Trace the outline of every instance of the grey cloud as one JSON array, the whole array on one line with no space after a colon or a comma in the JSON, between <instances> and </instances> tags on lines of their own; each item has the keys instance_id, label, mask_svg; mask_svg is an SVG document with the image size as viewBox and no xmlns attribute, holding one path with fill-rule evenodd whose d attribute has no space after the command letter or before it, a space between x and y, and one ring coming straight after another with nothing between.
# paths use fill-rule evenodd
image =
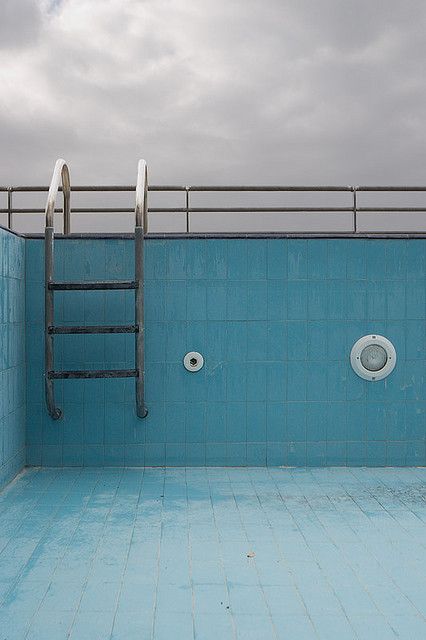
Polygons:
<instances>
[{"instance_id":1,"label":"grey cloud","mask_svg":"<svg viewBox=\"0 0 426 640\"><path fill-rule=\"evenodd\" d=\"M105 3L94 0L66 0L52 10L36 11L34 3L7 3L9 20L22 21L22 31L12 38L8 29L0 62L16 69L16 82L0 98L0 141L2 150L0 183L47 181L56 155L69 158L75 182L125 181L132 179L137 157L146 157L153 182L368 183L423 182L426 153L424 115L426 93L424 79L426 9L423 2L314 0L205 0L156 1L115 0Z\"/></svg>"},{"instance_id":2,"label":"grey cloud","mask_svg":"<svg viewBox=\"0 0 426 640\"><path fill-rule=\"evenodd\" d=\"M35 0L2 0L0 4L0 49L10 49L17 50L31 46L36 42L40 34L42 26L42 13L40 3Z\"/></svg>"}]
</instances>

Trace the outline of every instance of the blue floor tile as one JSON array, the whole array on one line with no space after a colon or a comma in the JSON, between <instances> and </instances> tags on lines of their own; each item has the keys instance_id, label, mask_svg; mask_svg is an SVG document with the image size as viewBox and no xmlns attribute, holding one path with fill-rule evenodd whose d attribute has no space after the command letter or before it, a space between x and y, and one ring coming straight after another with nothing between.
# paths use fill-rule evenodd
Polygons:
<instances>
[{"instance_id":1,"label":"blue floor tile","mask_svg":"<svg viewBox=\"0 0 426 640\"><path fill-rule=\"evenodd\" d=\"M0 494L0 627L2 640L164 640L174 637L197 640L230 639L370 640L426 638L426 596L424 590L426 504L424 500L425 468L312 468L308 469L210 468L124 469L109 468L35 469L27 471Z\"/></svg>"}]
</instances>

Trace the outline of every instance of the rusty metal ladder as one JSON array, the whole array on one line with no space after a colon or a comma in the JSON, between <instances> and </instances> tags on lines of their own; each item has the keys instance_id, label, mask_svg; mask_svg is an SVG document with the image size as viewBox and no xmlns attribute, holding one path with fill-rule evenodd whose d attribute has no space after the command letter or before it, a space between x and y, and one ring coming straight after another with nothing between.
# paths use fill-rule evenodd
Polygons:
<instances>
[{"instance_id":1,"label":"rusty metal ladder","mask_svg":"<svg viewBox=\"0 0 426 640\"><path fill-rule=\"evenodd\" d=\"M58 159L55 166L48 194L45 212L46 221L45 226L45 391L48 414L56 420L62 417L62 411L55 404L54 381L60 379L124 378L134 377L136 382L136 410L138 417L143 418L148 414L144 402L144 325L143 280L144 237L147 226L147 167L144 160L139 160L136 190L135 221L135 280L126 281L60 282L54 280L54 218L56 197L61 183L63 194L63 235L70 235L70 181L68 167L64 159ZM56 371L54 365L54 336L60 334L122 334L133 333L135 337L135 369L83 370L68 370ZM54 291L115 290L131 289L135 291L135 320L134 325L54 326Z\"/></svg>"}]
</instances>

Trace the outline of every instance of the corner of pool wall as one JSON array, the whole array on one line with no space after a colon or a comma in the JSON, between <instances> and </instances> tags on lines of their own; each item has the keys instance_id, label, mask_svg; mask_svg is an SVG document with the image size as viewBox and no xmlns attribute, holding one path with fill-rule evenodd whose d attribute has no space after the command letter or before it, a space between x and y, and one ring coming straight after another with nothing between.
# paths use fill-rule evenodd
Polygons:
<instances>
[{"instance_id":1,"label":"corner of pool wall","mask_svg":"<svg viewBox=\"0 0 426 640\"><path fill-rule=\"evenodd\" d=\"M22 469L25 464L25 423L26 419L25 362L25 240L1 228L0 229L0 489L10 482Z\"/></svg>"}]
</instances>

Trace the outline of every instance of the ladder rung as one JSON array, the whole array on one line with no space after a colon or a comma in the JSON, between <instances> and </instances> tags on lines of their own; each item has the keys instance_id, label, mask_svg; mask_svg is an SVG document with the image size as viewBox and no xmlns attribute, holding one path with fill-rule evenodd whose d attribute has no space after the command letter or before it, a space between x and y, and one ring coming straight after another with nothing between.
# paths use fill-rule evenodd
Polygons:
<instances>
[{"instance_id":1,"label":"ladder rung","mask_svg":"<svg viewBox=\"0 0 426 640\"><path fill-rule=\"evenodd\" d=\"M48 330L49 334L124 334L137 333L139 328L135 325L116 325L109 326L98 325L94 326L50 326Z\"/></svg>"},{"instance_id":2,"label":"ladder rung","mask_svg":"<svg viewBox=\"0 0 426 640\"><path fill-rule=\"evenodd\" d=\"M138 370L117 369L119 370L85 370L63 371L49 371L47 375L48 379L65 379L78 378L82 379L95 378L119 378L138 377Z\"/></svg>"},{"instance_id":3,"label":"ladder rung","mask_svg":"<svg viewBox=\"0 0 426 640\"><path fill-rule=\"evenodd\" d=\"M134 281L96 281L92 282L50 282L47 287L52 290L103 290L126 289L136 289L138 284Z\"/></svg>"}]
</instances>

